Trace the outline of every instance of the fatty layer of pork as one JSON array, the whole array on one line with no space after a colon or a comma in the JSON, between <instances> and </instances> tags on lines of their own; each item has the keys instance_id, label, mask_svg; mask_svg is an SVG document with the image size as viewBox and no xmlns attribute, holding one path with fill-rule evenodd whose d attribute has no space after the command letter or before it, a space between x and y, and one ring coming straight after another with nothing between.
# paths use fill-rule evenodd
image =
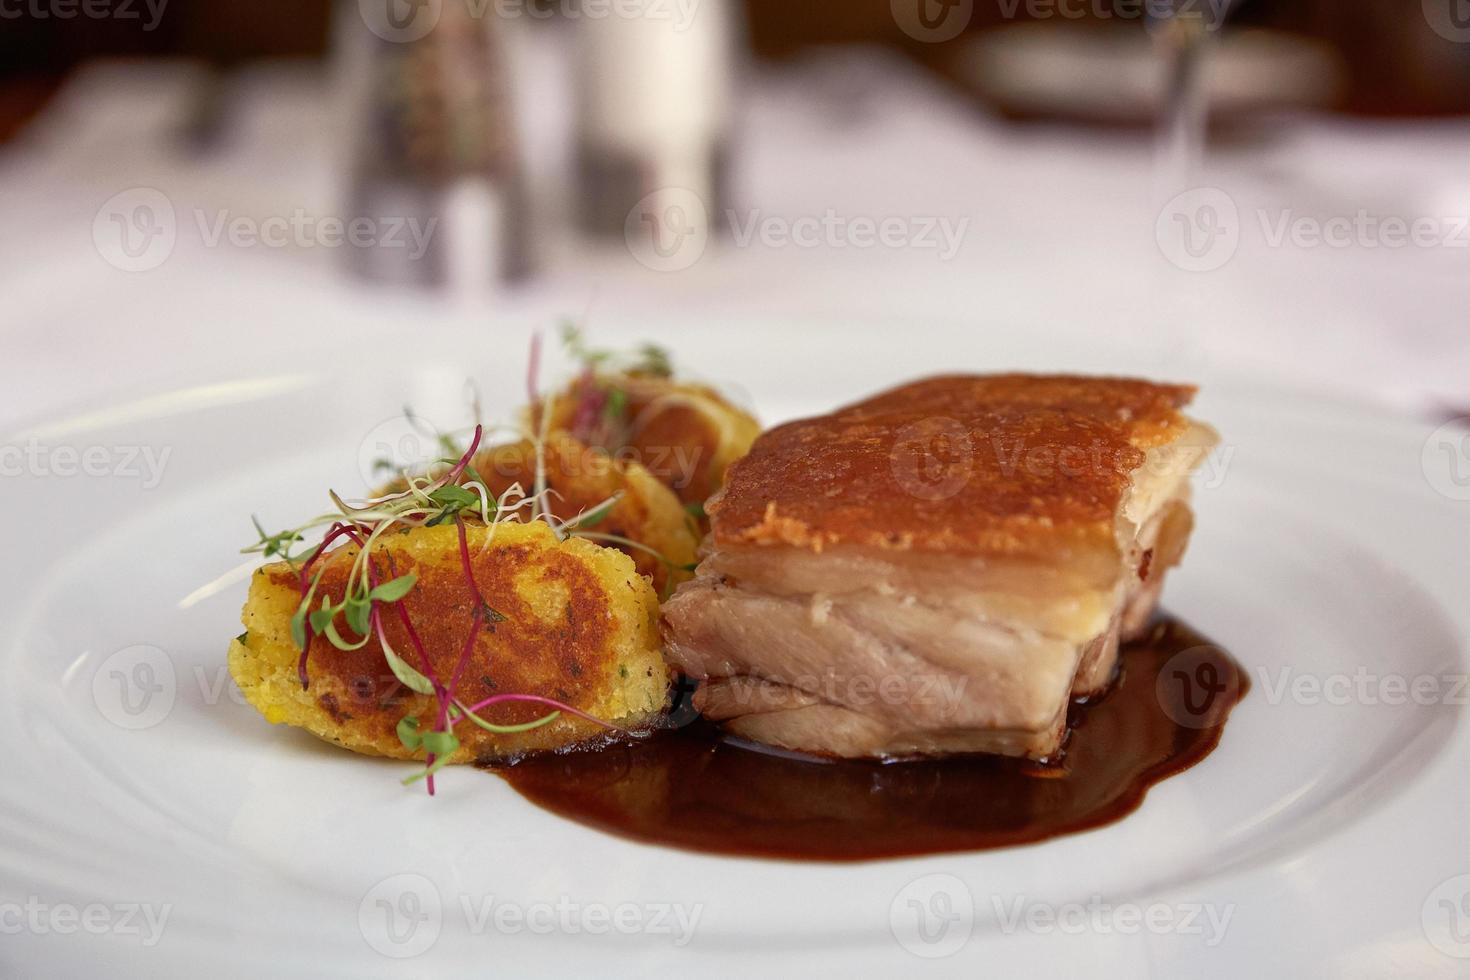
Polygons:
<instances>
[{"instance_id":1,"label":"fatty layer of pork","mask_svg":"<svg viewBox=\"0 0 1470 980\"><path fill-rule=\"evenodd\" d=\"M800 548L763 546L725 547L710 555L664 610L666 647L673 664L703 682L695 705L739 736L795 750L844 756L888 757L970 751L1048 758L1060 748L1070 699L1104 690L1114 675L1119 644L1144 628L1157 600L1166 570L1181 558L1191 528L1186 467L1155 467L1162 476L1140 474L1118 518L1118 550L1051 564L837 547L817 553Z\"/></svg>"}]
</instances>

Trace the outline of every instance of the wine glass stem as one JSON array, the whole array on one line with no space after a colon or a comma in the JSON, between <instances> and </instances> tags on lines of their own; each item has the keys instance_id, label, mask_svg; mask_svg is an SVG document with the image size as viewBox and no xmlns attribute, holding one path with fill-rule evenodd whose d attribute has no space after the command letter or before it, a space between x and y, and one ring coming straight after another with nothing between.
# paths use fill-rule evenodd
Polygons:
<instances>
[{"instance_id":1,"label":"wine glass stem","mask_svg":"<svg viewBox=\"0 0 1470 980\"><path fill-rule=\"evenodd\" d=\"M1161 50L1166 79L1159 121L1160 169L1166 186L1176 193L1191 186L1203 154L1208 107L1208 98L1203 82L1203 43L1205 31L1201 22L1194 18L1175 18L1159 26L1156 43Z\"/></svg>"}]
</instances>

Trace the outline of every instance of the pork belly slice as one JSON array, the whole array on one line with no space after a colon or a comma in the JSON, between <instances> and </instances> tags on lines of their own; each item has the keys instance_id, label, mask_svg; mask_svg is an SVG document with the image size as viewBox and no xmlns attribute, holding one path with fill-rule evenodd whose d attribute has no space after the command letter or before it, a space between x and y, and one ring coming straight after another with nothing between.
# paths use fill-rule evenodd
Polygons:
<instances>
[{"instance_id":1,"label":"pork belly slice","mask_svg":"<svg viewBox=\"0 0 1470 980\"><path fill-rule=\"evenodd\" d=\"M662 609L666 653L677 668L704 682L695 700L702 711L740 736L799 751L856 758L973 751L1049 758L1061 747L1070 699L1104 691L1114 676L1119 644L1142 629L1157 602L1165 572L1181 559L1191 526L1188 476L1217 440L1212 430L1179 414L1194 389L1121 379L1009 375L937 378L916 382L821 418L792 423L762 435L709 506L713 530L697 573Z\"/></svg>"}]
</instances>

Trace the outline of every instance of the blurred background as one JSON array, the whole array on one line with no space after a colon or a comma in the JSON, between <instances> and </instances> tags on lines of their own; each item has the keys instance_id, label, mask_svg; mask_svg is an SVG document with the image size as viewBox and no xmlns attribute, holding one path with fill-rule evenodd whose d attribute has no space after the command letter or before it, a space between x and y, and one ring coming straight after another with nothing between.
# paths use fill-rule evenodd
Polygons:
<instances>
[{"instance_id":1,"label":"blurred background","mask_svg":"<svg viewBox=\"0 0 1470 980\"><path fill-rule=\"evenodd\" d=\"M736 329L743 318L782 319L795 329L873 332L905 345L922 341L924 323L973 324L973 344L955 362L982 369L988 336L1024 332L1064 350L1083 344L1133 352L1140 371L1180 375L1227 368L1377 400L1431 419L1470 413L1470 332L1464 327L1470 236L1470 10L1468 0L260 0L247 4L177 0L0 0L0 338L6 346L3 418L25 418L104 386L141 388L178 372L277 363L407 332L431 345L438 331L511 322L655 318L687 330Z\"/></svg>"}]
</instances>

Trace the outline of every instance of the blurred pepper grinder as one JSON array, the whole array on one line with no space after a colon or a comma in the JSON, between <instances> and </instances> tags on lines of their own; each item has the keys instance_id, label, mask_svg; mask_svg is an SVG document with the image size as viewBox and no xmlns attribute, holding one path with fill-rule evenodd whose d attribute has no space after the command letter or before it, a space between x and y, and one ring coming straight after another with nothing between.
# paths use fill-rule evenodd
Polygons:
<instances>
[{"instance_id":1,"label":"blurred pepper grinder","mask_svg":"<svg viewBox=\"0 0 1470 980\"><path fill-rule=\"evenodd\" d=\"M681 220L702 220L708 226L717 225L727 193L733 55L737 23L730 0L624 0L604 6L600 17L584 10L577 23L577 159L580 219L585 229L597 234L622 235L637 220L661 220L666 211L676 210ZM702 207L702 216L688 214ZM679 202L676 209L663 202Z\"/></svg>"},{"instance_id":2,"label":"blurred pepper grinder","mask_svg":"<svg viewBox=\"0 0 1470 980\"><path fill-rule=\"evenodd\" d=\"M464 295L480 295L528 273L531 263L526 194L512 111L504 40L491 6L427 0L342 0L337 9L337 40L350 132L346 210L350 269L368 279L439 288Z\"/></svg>"}]
</instances>

